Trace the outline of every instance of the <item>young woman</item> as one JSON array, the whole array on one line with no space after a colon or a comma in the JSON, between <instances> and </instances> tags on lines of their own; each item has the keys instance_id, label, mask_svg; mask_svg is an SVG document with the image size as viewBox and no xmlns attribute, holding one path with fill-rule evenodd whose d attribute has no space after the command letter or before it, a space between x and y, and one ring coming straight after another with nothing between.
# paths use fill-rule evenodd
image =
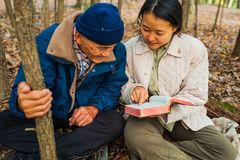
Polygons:
<instances>
[{"instance_id":1,"label":"young woman","mask_svg":"<svg viewBox=\"0 0 240 160\"><path fill-rule=\"evenodd\" d=\"M151 95L163 95L191 101L194 105L190 106L182 105L172 105L170 114L144 118L128 117L124 134L127 146L132 156L130 157L145 160L192 160L235 160L236 155L236 151L232 144L219 132L215 128L211 120L206 114L206 109L203 105L207 102L208 94L208 57L207 50L202 42L190 36L181 33L182 17L182 10L181 5L178 0L146 0L140 11L138 18L140 23L141 34L133 38L126 42L127 52L127 72L129 79L128 83L122 89L123 98L126 103L142 103L148 100Z\"/></svg>"}]
</instances>

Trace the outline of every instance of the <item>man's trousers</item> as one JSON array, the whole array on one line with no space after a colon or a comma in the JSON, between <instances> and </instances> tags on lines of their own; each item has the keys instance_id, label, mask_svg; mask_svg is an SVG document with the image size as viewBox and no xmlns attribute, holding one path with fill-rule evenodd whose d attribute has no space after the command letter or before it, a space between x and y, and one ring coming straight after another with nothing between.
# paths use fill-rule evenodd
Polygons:
<instances>
[{"instance_id":1,"label":"man's trousers","mask_svg":"<svg viewBox=\"0 0 240 160\"><path fill-rule=\"evenodd\" d=\"M64 160L74 156L77 156L92 152L98 149L102 146L108 145L108 144L121 135L125 124L123 117L115 111L110 110L108 111L104 111L98 114L95 119L92 123L86 126L82 127L71 127L72 131L68 132L61 133L62 129L65 130L69 128L68 121L64 121L57 118L53 117L54 129L56 146L57 154L59 160ZM35 123L33 119L24 119L16 117L15 115L8 110L4 110L6 111L0 112L0 143L6 146L16 150L17 152L21 152L33 154L38 154L39 149L35 130Z\"/></svg>"}]
</instances>

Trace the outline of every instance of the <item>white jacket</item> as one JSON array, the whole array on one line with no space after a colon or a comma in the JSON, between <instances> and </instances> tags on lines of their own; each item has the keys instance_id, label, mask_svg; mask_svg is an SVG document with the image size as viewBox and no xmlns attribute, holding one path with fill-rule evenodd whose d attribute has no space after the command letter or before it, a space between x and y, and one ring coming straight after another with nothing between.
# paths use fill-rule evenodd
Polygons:
<instances>
[{"instance_id":1,"label":"white jacket","mask_svg":"<svg viewBox=\"0 0 240 160\"><path fill-rule=\"evenodd\" d=\"M194 106L179 105L174 105L168 115L167 123L176 122L174 121L182 120L188 127L194 131L196 131L206 126L213 124L210 118L206 116L207 111L204 105L207 101L208 97L208 57L207 50L202 42L188 35L182 34L180 37L176 35L174 36L166 53L159 62L158 71L159 78L158 83L160 94L161 95L176 97L187 100L193 103ZM149 84L153 62L153 53L144 42L142 36L138 36L131 39L125 43L127 51L127 66L126 71L129 78L129 82L122 87L122 97L125 103L132 103L130 99L130 94L134 87L138 86L142 86L147 89Z\"/></svg>"}]
</instances>

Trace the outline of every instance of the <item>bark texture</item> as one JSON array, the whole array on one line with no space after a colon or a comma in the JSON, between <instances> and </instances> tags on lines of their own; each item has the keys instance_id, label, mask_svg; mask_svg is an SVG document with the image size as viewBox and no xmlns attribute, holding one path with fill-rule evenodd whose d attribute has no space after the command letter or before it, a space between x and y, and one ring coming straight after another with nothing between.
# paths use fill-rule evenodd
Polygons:
<instances>
[{"instance_id":1,"label":"bark texture","mask_svg":"<svg viewBox=\"0 0 240 160\"><path fill-rule=\"evenodd\" d=\"M16 23L16 32L19 42L20 46L22 63L24 72L28 85L34 90L40 90L45 88L44 80L43 78L38 56L35 43L35 33L33 25L34 19L33 21L34 14L33 16L34 11L33 2L32 0L15 0L14 3ZM51 112L48 112L44 117L35 119L36 125L36 130L39 146L41 160L57 160L56 151L53 127L51 115Z\"/></svg>"}]
</instances>

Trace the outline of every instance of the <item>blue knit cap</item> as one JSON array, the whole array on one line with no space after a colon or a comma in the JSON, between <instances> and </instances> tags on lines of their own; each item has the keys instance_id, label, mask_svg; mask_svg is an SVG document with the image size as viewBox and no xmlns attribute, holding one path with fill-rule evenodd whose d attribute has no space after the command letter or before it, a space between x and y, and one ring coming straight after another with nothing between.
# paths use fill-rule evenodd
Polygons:
<instances>
[{"instance_id":1,"label":"blue knit cap","mask_svg":"<svg viewBox=\"0 0 240 160\"><path fill-rule=\"evenodd\" d=\"M123 22L120 17L117 7L111 4L105 3L96 3L89 8L82 14L77 17L76 22L76 30L89 39L99 44L106 45L110 45L115 44L121 41L123 37L124 31L124 26Z\"/></svg>"}]
</instances>

